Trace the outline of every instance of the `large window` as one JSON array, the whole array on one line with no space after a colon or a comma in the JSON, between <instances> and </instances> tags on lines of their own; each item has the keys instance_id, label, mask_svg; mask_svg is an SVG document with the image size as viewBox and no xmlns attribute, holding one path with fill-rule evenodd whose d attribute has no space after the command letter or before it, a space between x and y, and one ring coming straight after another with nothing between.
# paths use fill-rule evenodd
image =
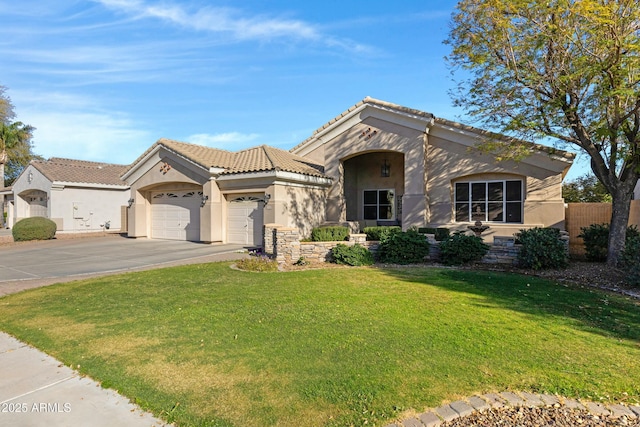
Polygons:
<instances>
[{"instance_id":1,"label":"large window","mask_svg":"<svg viewBox=\"0 0 640 427\"><path fill-rule=\"evenodd\" d=\"M364 214L363 216L365 220L395 220L394 203L395 199L394 190L388 189L384 189L382 190L364 190L363 206Z\"/></svg>"},{"instance_id":2,"label":"large window","mask_svg":"<svg viewBox=\"0 0 640 427\"><path fill-rule=\"evenodd\" d=\"M518 180L506 180L508 181L464 182L455 183L455 220L459 222L473 222L477 221L490 222L522 223L523 217L523 198L522 181Z\"/></svg>"}]
</instances>

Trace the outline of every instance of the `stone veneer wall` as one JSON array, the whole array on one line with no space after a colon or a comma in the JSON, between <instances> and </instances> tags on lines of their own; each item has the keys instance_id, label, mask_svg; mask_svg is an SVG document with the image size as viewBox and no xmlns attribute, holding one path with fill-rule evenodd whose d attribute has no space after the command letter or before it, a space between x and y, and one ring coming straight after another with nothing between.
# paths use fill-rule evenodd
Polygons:
<instances>
[{"instance_id":1,"label":"stone veneer wall","mask_svg":"<svg viewBox=\"0 0 640 427\"><path fill-rule=\"evenodd\" d=\"M301 242L299 231L295 228L286 227L275 224L266 224L264 234L264 252L274 257L278 263L294 263L302 257L309 262L323 262L328 261L332 249L339 243L353 245L357 243L368 248L375 254L380 242L366 241L366 234L350 234L349 241L339 242ZM515 244L515 237L502 237L496 236L487 255L480 262L491 264L516 264L521 245ZM434 235L425 235L430 243L430 251L429 260L438 262L440 255L439 243L435 240ZM568 248L568 236L564 233L562 238Z\"/></svg>"}]
</instances>

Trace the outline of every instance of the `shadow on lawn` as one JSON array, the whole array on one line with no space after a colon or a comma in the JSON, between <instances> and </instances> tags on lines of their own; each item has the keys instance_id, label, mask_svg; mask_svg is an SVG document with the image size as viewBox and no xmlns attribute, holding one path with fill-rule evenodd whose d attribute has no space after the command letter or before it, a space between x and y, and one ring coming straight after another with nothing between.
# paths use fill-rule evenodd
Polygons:
<instances>
[{"instance_id":1,"label":"shadow on lawn","mask_svg":"<svg viewBox=\"0 0 640 427\"><path fill-rule=\"evenodd\" d=\"M497 305L528 314L539 316L560 316L573 319L580 328L610 337L640 342L640 302L628 297L614 295L597 290L562 284L540 278L510 273L461 270L429 270L423 275L412 269L390 269L386 271L400 279L432 285L453 291L477 295L485 300L478 305Z\"/></svg>"}]
</instances>

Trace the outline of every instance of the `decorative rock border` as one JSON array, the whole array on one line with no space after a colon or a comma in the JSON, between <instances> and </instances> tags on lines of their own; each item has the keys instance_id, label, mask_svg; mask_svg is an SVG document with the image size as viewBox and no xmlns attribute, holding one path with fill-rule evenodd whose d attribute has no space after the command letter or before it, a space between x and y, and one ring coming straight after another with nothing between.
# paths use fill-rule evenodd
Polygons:
<instances>
[{"instance_id":1,"label":"decorative rock border","mask_svg":"<svg viewBox=\"0 0 640 427\"><path fill-rule=\"evenodd\" d=\"M406 419L401 422L389 424L385 427L439 427L442 423L470 415L476 411L482 412L491 408L498 408L506 406L515 407L522 407L564 406L574 409L585 410L594 415L601 416L607 415L616 418L626 417L630 419L640 419L640 406L636 405L614 404L605 404L593 402L576 400L548 394L537 394L525 392L503 392L501 393L490 393L478 396L474 396L447 404L410 418Z\"/></svg>"}]
</instances>

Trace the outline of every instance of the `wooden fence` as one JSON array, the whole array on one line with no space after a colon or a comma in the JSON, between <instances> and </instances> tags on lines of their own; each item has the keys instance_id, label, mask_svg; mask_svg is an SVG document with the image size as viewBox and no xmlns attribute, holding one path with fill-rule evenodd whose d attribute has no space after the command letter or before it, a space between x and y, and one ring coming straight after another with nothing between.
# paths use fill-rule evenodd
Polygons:
<instances>
[{"instance_id":1,"label":"wooden fence","mask_svg":"<svg viewBox=\"0 0 640 427\"><path fill-rule=\"evenodd\" d=\"M566 230L569 234L569 246L570 254L574 256L581 256L585 253L582 239L577 236L581 233L581 227L587 227L592 224L610 223L612 208L611 203L570 203L566 205L565 214L565 224ZM632 200L631 207L629 225L636 225L640 227L640 200Z\"/></svg>"}]
</instances>

